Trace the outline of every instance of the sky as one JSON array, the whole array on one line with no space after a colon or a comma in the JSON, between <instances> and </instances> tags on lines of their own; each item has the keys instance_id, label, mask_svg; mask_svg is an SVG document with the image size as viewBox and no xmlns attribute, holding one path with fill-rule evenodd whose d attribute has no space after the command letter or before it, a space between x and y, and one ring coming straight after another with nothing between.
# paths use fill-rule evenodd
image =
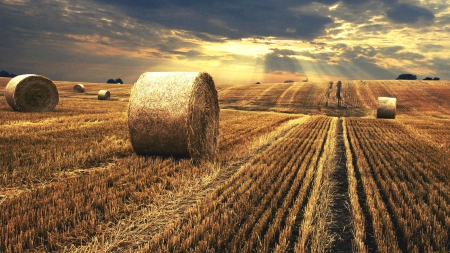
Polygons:
<instances>
[{"instance_id":1,"label":"sky","mask_svg":"<svg viewBox=\"0 0 450 253\"><path fill-rule=\"evenodd\" d=\"M416 74L419 79L432 76L450 80L450 3L446 0L316 0L221 0L0 0L0 69L16 74L35 73L60 81L105 82L111 78L120 78L126 83L134 83L142 73L150 71L207 71L219 84L239 84L277 82L288 80L301 81L305 79L316 82L353 79L394 79L404 73Z\"/></svg>"}]
</instances>

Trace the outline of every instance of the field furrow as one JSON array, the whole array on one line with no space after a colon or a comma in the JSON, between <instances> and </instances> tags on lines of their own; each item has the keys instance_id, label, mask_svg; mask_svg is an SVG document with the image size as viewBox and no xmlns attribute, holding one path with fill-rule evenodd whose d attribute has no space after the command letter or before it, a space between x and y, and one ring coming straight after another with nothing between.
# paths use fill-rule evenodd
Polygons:
<instances>
[{"instance_id":1,"label":"field furrow","mask_svg":"<svg viewBox=\"0 0 450 253\"><path fill-rule=\"evenodd\" d=\"M364 187L367 209L372 219L377 247L387 247L387 245L397 245L402 251L413 252L437 251L442 252L448 250L448 221L445 217L450 214L447 187L441 184L449 179L445 174L447 169L442 170L449 160L424 160L426 155L436 157L432 152L438 152L425 145L411 149L412 145L406 145L418 141L402 133L402 127L391 122L367 120L359 120L353 119L347 121L349 133L356 159L359 163L358 168ZM385 208L381 211L387 216L377 216L374 205L368 200L376 196ZM381 228L385 234L390 234L395 237L389 238L377 235ZM441 207L436 209L435 205Z\"/></svg>"},{"instance_id":2,"label":"field furrow","mask_svg":"<svg viewBox=\"0 0 450 253\"><path fill-rule=\"evenodd\" d=\"M9 78L0 78L0 252L290 252L450 252L450 123L450 81L396 80L342 80L341 107L338 106L336 82L308 82L217 85L220 108L218 154L210 160L194 161L169 157L135 155L131 145L127 123L127 103L132 85L117 85L85 83L85 93L73 92L74 82L56 82L61 100L53 112L37 113L15 112L6 102L3 92ZM379 95L397 97L397 116L391 120L375 119ZM99 89L111 90L111 101L101 101L96 98Z\"/></svg>"},{"instance_id":3,"label":"field furrow","mask_svg":"<svg viewBox=\"0 0 450 253\"><path fill-rule=\"evenodd\" d=\"M285 90L289 88L289 86L292 86L292 84L280 84L276 85L272 85L263 92L259 94L259 96L255 98L253 102L251 103L254 105L260 106L263 108L272 107L276 105L276 102L281 95L282 94L283 94Z\"/></svg>"},{"instance_id":4,"label":"field furrow","mask_svg":"<svg viewBox=\"0 0 450 253\"><path fill-rule=\"evenodd\" d=\"M178 215L228 178L232 176L238 168L233 164L239 164L253 152L258 152L270 145L270 141L283 135L291 128L300 122L295 116L267 113L266 117L255 118L255 113L227 111L221 113L223 120L220 127L219 143L223 138L235 140L220 145L221 155L217 157L217 164L206 163L196 167L187 160L181 160L154 158L142 158L135 155L129 155L118 160L101 170L88 170L77 175L63 176L60 171L58 177L54 176L54 182L29 183L28 187L35 188L13 197L13 192L3 200L0 205L2 212L2 239L0 245L1 251L20 251L24 249L62 250L59 245L68 245L72 252L83 245L103 250L125 247L131 240L127 237L128 243L120 242L124 237L116 235L114 231L126 231L130 234L149 238L144 234L154 233L162 227L160 222L167 225L171 220L159 215L162 210L169 209L172 214ZM242 126L235 131L226 123L241 120L245 122L254 121L255 125L232 124L231 126ZM105 127L97 129L90 127L87 132L92 133L103 131ZM248 151L232 155L235 149ZM30 176L39 175L39 171L31 171ZM103 238L103 249L99 244L99 238ZM120 127L110 131L122 131ZM132 221L133 227L125 222ZM50 167L56 163L49 161ZM146 217L144 223L140 217Z\"/></svg>"},{"instance_id":5,"label":"field furrow","mask_svg":"<svg viewBox=\"0 0 450 253\"><path fill-rule=\"evenodd\" d=\"M178 221L174 226L158 235L146 248L151 251L169 251L174 252L215 250L220 252L229 251L251 252L258 249L264 252L288 238L277 238L277 228L272 226L283 222L289 215L286 211L292 208L294 203L303 203L310 192L308 185L312 183L314 177L322 178L315 172L331 120L324 118L314 118L309 121L298 126L283 138L279 140L242 167L237 174L195 208L190 210L188 217ZM297 202L293 202L299 195L303 196ZM293 215L301 215L301 211ZM297 162L302 161L301 167ZM290 195L294 198L285 198Z\"/></svg>"},{"instance_id":6,"label":"field furrow","mask_svg":"<svg viewBox=\"0 0 450 253\"><path fill-rule=\"evenodd\" d=\"M277 99L277 107L283 107L281 108L290 107L291 105L292 97L300 85L301 84L296 83L294 84L290 84L284 91Z\"/></svg>"},{"instance_id":7,"label":"field furrow","mask_svg":"<svg viewBox=\"0 0 450 253\"><path fill-rule=\"evenodd\" d=\"M352 251L352 243L354 248L357 244L356 241L352 241L352 231L356 230L356 224L352 224L352 215L351 210L357 206L348 206L351 202L350 197L352 197L351 191L352 193L350 182L354 176L352 171L348 171L347 166L347 159L346 146L344 142L344 133L343 120L341 119L336 120L335 135L331 138L335 139L335 143L334 152L335 156L332 165L334 165L334 169L331 173L333 180L333 195L331 207L331 215L333 218L333 222L330 226L330 233L337 235L331 248L331 252L348 252ZM337 220L336 217L340 217Z\"/></svg>"}]
</instances>

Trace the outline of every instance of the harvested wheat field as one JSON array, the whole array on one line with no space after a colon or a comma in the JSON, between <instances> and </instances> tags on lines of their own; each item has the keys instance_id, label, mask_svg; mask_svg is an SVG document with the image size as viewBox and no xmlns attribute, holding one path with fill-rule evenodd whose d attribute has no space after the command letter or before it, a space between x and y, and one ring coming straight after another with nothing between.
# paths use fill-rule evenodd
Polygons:
<instances>
[{"instance_id":1,"label":"harvested wheat field","mask_svg":"<svg viewBox=\"0 0 450 253\"><path fill-rule=\"evenodd\" d=\"M450 252L450 81L361 81L343 80L341 90L341 108L337 108L336 86L323 83L262 84L258 85L216 84L220 111L219 134L217 140L218 152L214 159L193 160L159 156L140 156L135 154L130 139L127 121L127 111L132 85L84 83L85 93L72 92L76 82L54 82L59 91L59 102L53 112L16 112L8 104L4 95L4 89L10 78L0 78L0 252ZM378 97L393 97L397 98L395 119L377 119ZM98 90L107 90L115 95L108 101L98 100Z\"/></svg>"}]
</instances>

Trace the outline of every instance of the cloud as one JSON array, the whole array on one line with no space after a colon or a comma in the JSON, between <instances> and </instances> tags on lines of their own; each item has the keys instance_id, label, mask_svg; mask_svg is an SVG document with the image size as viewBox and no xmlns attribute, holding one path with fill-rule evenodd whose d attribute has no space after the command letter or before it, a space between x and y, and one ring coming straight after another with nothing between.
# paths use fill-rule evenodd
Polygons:
<instances>
[{"instance_id":1,"label":"cloud","mask_svg":"<svg viewBox=\"0 0 450 253\"><path fill-rule=\"evenodd\" d=\"M370 58L374 57L377 53L376 49L372 46L367 44L365 45L360 45L352 46L345 44L338 44L332 47L332 48L337 54L337 56L348 61L361 57L365 57Z\"/></svg>"},{"instance_id":2,"label":"cloud","mask_svg":"<svg viewBox=\"0 0 450 253\"><path fill-rule=\"evenodd\" d=\"M273 0L263 1L248 0L239 2L214 0L184 1L179 0L167 1L154 1L132 0L127 1L111 0L94 0L97 2L116 6L118 10L131 17L137 18L146 22L159 24L169 28L190 31L196 34L206 34L224 37L230 39L237 39L262 36L272 36L285 38L311 40L325 33L326 26L333 22L331 18L315 13L297 13L292 8L311 3L313 1L277 1ZM337 1L320 1L329 4Z\"/></svg>"},{"instance_id":3,"label":"cloud","mask_svg":"<svg viewBox=\"0 0 450 253\"><path fill-rule=\"evenodd\" d=\"M292 56L297 54L294 50L286 49L271 48L270 50L274 51L273 52L273 54L277 55L286 56Z\"/></svg>"},{"instance_id":4,"label":"cloud","mask_svg":"<svg viewBox=\"0 0 450 253\"><path fill-rule=\"evenodd\" d=\"M423 45L419 45L419 49L420 47L421 51L428 52L441 52L447 50L445 49L447 48L442 45L429 44L425 44Z\"/></svg>"},{"instance_id":5,"label":"cloud","mask_svg":"<svg viewBox=\"0 0 450 253\"><path fill-rule=\"evenodd\" d=\"M447 58L435 57L432 62L433 70L434 68L435 72L434 74L440 75L441 78L450 79L450 58Z\"/></svg>"},{"instance_id":6,"label":"cloud","mask_svg":"<svg viewBox=\"0 0 450 253\"><path fill-rule=\"evenodd\" d=\"M362 73L358 73L358 74L354 76L354 78L375 79L394 79L396 76L396 70L390 69L386 69L377 65L375 61L372 59L367 58L363 57L359 57L353 60L352 59L352 64L362 71Z\"/></svg>"},{"instance_id":7,"label":"cloud","mask_svg":"<svg viewBox=\"0 0 450 253\"><path fill-rule=\"evenodd\" d=\"M353 5L358 4L356 5L360 4L364 4L369 2L372 0L344 0L342 1L346 4Z\"/></svg>"},{"instance_id":8,"label":"cloud","mask_svg":"<svg viewBox=\"0 0 450 253\"><path fill-rule=\"evenodd\" d=\"M416 61L420 60L425 59L425 56L423 54L411 52L400 52L402 53L398 53L393 57L402 60Z\"/></svg>"},{"instance_id":9,"label":"cloud","mask_svg":"<svg viewBox=\"0 0 450 253\"><path fill-rule=\"evenodd\" d=\"M386 59L390 58L395 59L399 61L412 61L417 62L426 58L423 53L419 53L410 51L406 51L405 47L403 46L392 46L388 47L381 47L377 49L378 54L383 58Z\"/></svg>"},{"instance_id":10,"label":"cloud","mask_svg":"<svg viewBox=\"0 0 450 253\"><path fill-rule=\"evenodd\" d=\"M391 56L395 54L405 48L402 46L390 46L388 47L382 47L378 49L379 50L377 51L383 55L387 56Z\"/></svg>"},{"instance_id":11,"label":"cloud","mask_svg":"<svg viewBox=\"0 0 450 253\"><path fill-rule=\"evenodd\" d=\"M397 23L410 24L418 23L421 20L430 22L434 20L435 16L432 12L425 8L420 7L404 3L400 3L392 6L391 9L386 12L388 18L392 20Z\"/></svg>"},{"instance_id":12,"label":"cloud","mask_svg":"<svg viewBox=\"0 0 450 253\"><path fill-rule=\"evenodd\" d=\"M0 66L7 71L16 73L39 72L58 79L82 81L88 79L102 81L106 78L119 77L130 80L144 71L167 71L202 68L220 71L225 78L233 71L240 71L240 75L272 73L307 74L312 77L321 71L327 75L331 73L342 76L368 78L391 78L391 70L396 72L394 77L400 73L393 65L416 69L426 65L430 68L443 69L447 67L450 57L445 43L450 29L449 6L445 1L347 0L288 0L284 1L270 0L263 1L251 0L231 1L207 0L188 1L182 0L29 0L13 1L2 1L0 12L0 43L2 51Z\"/></svg>"},{"instance_id":13,"label":"cloud","mask_svg":"<svg viewBox=\"0 0 450 253\"><path fill-rule=\"evenodd\" d=\"M291 50L282 50L274 48L271 53L265 55L264 63L265 69L265 73L283 72L296 73L302 73L302 68L299 62L299 60L293 57L289 56L296 53Z\"/></svg>"}]
</instances>

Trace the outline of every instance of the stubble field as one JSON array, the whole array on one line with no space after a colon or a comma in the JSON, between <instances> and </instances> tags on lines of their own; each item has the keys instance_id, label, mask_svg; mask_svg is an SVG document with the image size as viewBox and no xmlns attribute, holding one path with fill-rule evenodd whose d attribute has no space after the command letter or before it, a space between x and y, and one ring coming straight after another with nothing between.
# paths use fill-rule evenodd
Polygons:
<instances>
[{"instance_id":1,"label":"stubble field","mask_svg":"<svg viewBox=\"0 0 450 253\"><path fill-rule=\"evenodd\" d=\"M73 82L56 82L61 99L53 113L20 113L12 111L2 94L9 78L0 78L0 252L313 252L450 252L450 157L450 81L371 81L351 80L342 82L343 108L337 108L336 86L323 83L217 85L221 110L220 115L219 152L215 160L193 163L189 160L163 157L141 157L134 154L129 138L127 123L127 103L132 85L118 85L85 83L86 93L73 93ZM375 119L378 96L397 97L397 116L395 120ZM111 92L111 101L97 100L97 91L104 88Z\"/></svg>"}]
</instances>

